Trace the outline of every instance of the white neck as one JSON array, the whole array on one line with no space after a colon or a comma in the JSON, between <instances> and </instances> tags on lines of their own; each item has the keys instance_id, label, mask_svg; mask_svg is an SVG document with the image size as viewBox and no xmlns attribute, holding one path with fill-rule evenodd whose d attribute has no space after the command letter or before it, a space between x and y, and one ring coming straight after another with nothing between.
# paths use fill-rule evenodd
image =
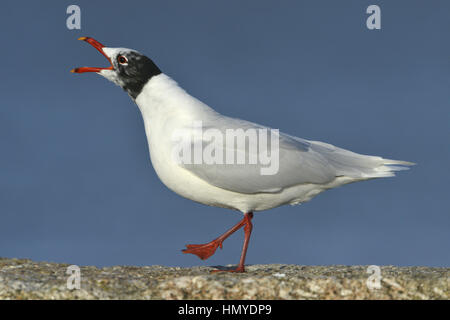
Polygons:
<instances>
[{"instance_id":1,"label":"white neck","mask_svg":"<svg viewBox=\"0 0 450 320\"><path fill-rule=\"evenodd\" d=\"M217 114L214 110L205 104L190 95L183 89L172 79L163 73L151 78L143 88L141 93L137 97L135 101L141 112L145 122L152 120L158 121L162 117L170 116L194 119L201 118L207 115Z\"/></svg>"}]
</instances>

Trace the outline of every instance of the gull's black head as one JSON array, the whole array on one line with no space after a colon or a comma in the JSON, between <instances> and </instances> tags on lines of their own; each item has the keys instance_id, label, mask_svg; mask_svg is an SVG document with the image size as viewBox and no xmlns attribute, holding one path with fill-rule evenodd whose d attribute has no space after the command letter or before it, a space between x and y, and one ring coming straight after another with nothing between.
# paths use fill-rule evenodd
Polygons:
<instances>
[{"instance_id":1,"label":"gull's black head","mask_svg":"<svg viewBox=\"0 0 450 320\"><path fill-rule=\"evenodd\" d=\"M99 74L120 86L126 91L127 91L132 98L136 99L143 87L148 81L152 77L161 73L160 69L156 66L152 60L145 56L134 50L123 48L105 48L103 50L110 60L113 67L113 69L101 70Z\"/></svg>"},{"instance_id":2,"label":"gull's black head","mask_svg":"<svg viewBox=\"0 0 450 320\"><path fill-rule=\"evenodd\" d=\"M78 73L91 72L95 72L103 76L109 80L120 86L134 99L138 96L147 82L154 76L161 74L161 70L157 67L151 59L134 50L125 48L109 48L104 46L94 39L83 37L79 39L89 43L93 46L108 59L112 66L105 68L101 68L85 67L73 69L72 72Z\"/></svg>"}]
</instances>

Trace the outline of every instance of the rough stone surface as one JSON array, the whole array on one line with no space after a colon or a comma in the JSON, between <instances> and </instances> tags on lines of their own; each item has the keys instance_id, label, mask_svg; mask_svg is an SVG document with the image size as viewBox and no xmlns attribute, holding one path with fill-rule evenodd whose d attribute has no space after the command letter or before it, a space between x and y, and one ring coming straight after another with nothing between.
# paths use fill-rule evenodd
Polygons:
<instances>
[{"instance_id":1,"label":"rough stone surface","mask_svg":"<svg viewBox=\"0 0 450 320\"><path fill-rule=\"evenodd\" d=\"M408 267L381 266L380 289L369 289L366 283L369 276L366 266L306 266L273 264L269 265L252 265L247 267L247 273L241 274L223 272L211 274L212 267L193 267L189 268L154 266L139 267L131 266L119 266L100 268L89 266L81 266L81 289L67 289L67 264L36 262L29 260L0 258L0 299L450 299L450 268Z\"/></svg>"}]
</instances>

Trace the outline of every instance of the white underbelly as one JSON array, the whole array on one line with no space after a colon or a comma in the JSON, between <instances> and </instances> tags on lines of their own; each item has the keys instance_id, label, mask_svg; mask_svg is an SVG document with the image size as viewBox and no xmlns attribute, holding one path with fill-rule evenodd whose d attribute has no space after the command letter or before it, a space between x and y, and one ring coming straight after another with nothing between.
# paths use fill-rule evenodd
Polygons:
<instances>
[{"instance_id":1,"label":"white underbelly","mask_svg":"<svg viewBox=\"0 0 450 320\"><path fill-rule=\"evenodd\" d=\"M150 145L150 153L152 164L160 180L170 189L176 193L188 199L201 203L212 206L234 209L243 212L253 212L265 210L280 206L286 204L297 204L308 201L321 192L329 188L346 183L346 181L335 181L327 185L305 184L290 187L282 190L276 193L261 193L249 194L239 193L220 188L210 184L201 179L186 169L176 164L169 156L165 155L162 150L158 150L158 146Z\"/></svg>"}]
</instances>

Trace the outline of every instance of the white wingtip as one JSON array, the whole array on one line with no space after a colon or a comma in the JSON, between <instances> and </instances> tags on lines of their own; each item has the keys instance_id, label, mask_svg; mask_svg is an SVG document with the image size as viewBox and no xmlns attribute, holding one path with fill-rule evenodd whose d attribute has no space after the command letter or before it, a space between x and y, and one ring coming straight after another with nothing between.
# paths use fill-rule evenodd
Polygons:
<instances>
[{"instance_id":1,"label":"white wingtip","mask_svg":"<svg viewBox=\"0 0 450 320\"><path fill-rule=\"evenodd\" d=\"M411 166L416 165L416 163L407 161L396 160L388 159L384 159L383 157L384 164L387 165L394 165L407 166ZM407 167L406 169L408 169Z\"/></svg>"}]
</instances>

